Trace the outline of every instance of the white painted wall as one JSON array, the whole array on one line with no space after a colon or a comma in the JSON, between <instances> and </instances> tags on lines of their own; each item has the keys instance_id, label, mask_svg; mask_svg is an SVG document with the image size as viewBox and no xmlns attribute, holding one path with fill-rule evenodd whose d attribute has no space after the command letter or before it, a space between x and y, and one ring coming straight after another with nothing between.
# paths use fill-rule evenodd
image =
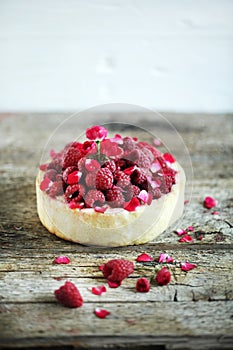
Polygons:
<instances>
[{"instance_id":1,"label":"white painted wall","mask_svg":"<svg viewBox=\"0 0 233 350\"><path fill-rule=\"evenodd\" d=\"M60 111L75 110L105 103L116 102L136 104L165 111L199 111L228 112L233 111L233 0L0 0L0 111Z\"/></svg>"}]
</instances>

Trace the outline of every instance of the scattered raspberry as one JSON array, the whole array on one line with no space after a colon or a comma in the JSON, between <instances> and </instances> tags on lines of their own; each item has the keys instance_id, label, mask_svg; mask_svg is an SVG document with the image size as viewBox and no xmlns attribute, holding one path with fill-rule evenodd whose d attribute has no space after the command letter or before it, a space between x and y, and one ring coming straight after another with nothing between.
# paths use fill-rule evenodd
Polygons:
<instances>
[{"instance_id":1,"label":"scattered raspberry","mask_svg":"<svg viewBox=\"0 0 233 350\"><path fill-rule=\"evenodd\" d=\"M139 292L144 293L149 292L150 288L150 283L148 279L146 278L139 278L136 283L136 288L137 292Z\"/></svg>"},{"instance_id":2,"label":"scattered raspberry","mask_svg":"<svg viewBox=\"0 0 233 350\"><path fill-rule=\"evenodd\" d=\"M207 207L205 208L210 209L216 206L217 204L215 199L211 197L207 196L204 200L204 207Z\"/></svg>"},{"instance_id":3,"label":"scattered raspberry","mask_svg":"<svg viewBox=\"0 0 233 350\"><path fill-rule=\"evenodd\" d=\"M124 197L121 189L117 187L114 187L106 191L106 201L108 201L110 206L113 207L122 207L124 203Z\"/></svg>"},{"instance_id":4,"label":"scattered raspberry","mask_svg":"<svg viewBox=\"0 0 233 350\"><path fill-rule=\"evenodd\" d=\"M130 185L130 176L124 173L123 171L117 170L114 174L114 180L116 181L116 185L121 187L125 187L129 185Z\"/></svg>"},{"instance_id":5,"label":"scattered raspberry","mask_svg":"<svg viewBox=\"0 0 233 350\"><path fill-rule=\"evenodd\" d=\"M64 153L62 159L62 167L65 168L69 167L70 166L77 166L79 160L82 156L82 152L78 148L74 147L69 147Z\"/></svg>"},{"instance_id":6,"label":"scattered raspberry","mask_svg":"<svg viewBox=\"0 0 233 350\"><path fill-rule=\"evenodd\" d=\"M125 187L123 192L124 196L126 202L129 202L133 197L137 197L139 195L140 191L141 191L139 187L135 185L128 185L130 186Z\"/></svg>"},{"instance_id":7,"label":"scattered raspberry","mask_svg":"<svg viewBox=\"0 0 233 350\"><path fill-rule=\"evenodd\" d=\"M120 282L130 275L134 270L134 264L130 261L122 259L115 259L108 261L105 265L104 263L103 271L102 271L105 278L112 282Z\"/></svg>"},{"instance_id":8,"label":"scattered raspberry","mask_svg":"<svg viewBox=\"0 0 233 350\"><path fill-rule=\"evenodd\" d=\"M171 277L171 275L169 271L166 267L163 267L162 269L158 271L156 278L157 283L160 285L168 285L166 284L170 283Z\"/></svg>"},{"instance_id":9,"label":"scattered raspberry","mask_svg":"<svg viewBox=\"0 0 233 350\"><path fill-rule=\"evenodd\" d=\"M94 189L93 190L89 190L86 195L84 199L87 207L93 208L95 206L101 206L105 201L105 199L104 195L101 191Z\"/></svg>"},{"instance_id":10,"label":"scattered raspberry","mask_svg":"<svg viewBox=\"0 0 233 350\"><path fill-rule=\"evenodd\" d=\"M60 159L55 159L47 165L47 169L45 170L54 169L55 169L57 173L60 173L62 169L62 167Z\"/></svg>"},{"instance_id":11,"label":"scattered raspberry","mask_svg":"<svg viewBox=\"0 0 233 350\"><path fill-rule=\"evenodd\" d=\"M77 166L69 166L71 167L67 167L64 171L63 170L62 177L65 183L67 183L68 179L68 175L72 173L73 173L73 172L78 170Z\"/></svg>"},{"instance_id":12,"label":"scattered raspberry","mask_svg":"<svg viewBox=\"0 0 233 350\"><path fill-rule=\"evenodd\" d=\"M150 189L149 193L150 191L150 193L153 197L153 199L159 199L160 198L162 194L159 188L152 188L154 189Z\"/></svg>"},{"instance_id":13,"label":"scattered raspberry","mask_svg":"<svg viewBox=\"0 0 233 350\"><path fill-rule=\"evenodd\" d=\"M79 184L73 184L75 185L70 185L67 187L64 196L65 194L65 198L68 203L72 201L79 202L81 201L85 193L85 187L83 185Z\"/></svg>"},{"instance_id":14,"label":"scattered raspberry","mask_svg":"<svg viewBox=\"0 0 233 350\"><path fill-rule=\"evenodd\" d=\"M116 170L116 163L112 160L108 160L110 161L106 161L102 166L104 168L108 168L113 174Z\"/></svg>"},{"instance_id":15,"label":"scattered raspberry","mask_svg":"<svg viewBox=\"0 0 233 350\"><path fill-rule=\"evenodd\" d=\"M107 168L102 168L97 172L96 179L96 188L99 190L106 190L111 188L113 184L113 175L109 169Z\"/></svg>"},{"instance_id":16,"label":"scattered raspberry","mask_svg":"<svg viewBox=\"0 0 233 350\"><path fill-rule=\"evenodd\" d=\"M87 172L86 171L86 165L85 167L86 161L86 157L82 157L78 162L78 163L77 165L79 170L83 173Z\"/></svg>"},{"instance_id":17,"label":"scattered raspberry","mask_svg":"<svg viewBox=\"0 0 233 350\"><path fill-rule=\"evenodd\" d=\"M58 289L54 291L55 296L58 301L63 305L67 307L74 308L81 307L83 304L83 300L80 293L78 289L72 282L66 281L65 284Z\"/></svg>"}]
</instances>

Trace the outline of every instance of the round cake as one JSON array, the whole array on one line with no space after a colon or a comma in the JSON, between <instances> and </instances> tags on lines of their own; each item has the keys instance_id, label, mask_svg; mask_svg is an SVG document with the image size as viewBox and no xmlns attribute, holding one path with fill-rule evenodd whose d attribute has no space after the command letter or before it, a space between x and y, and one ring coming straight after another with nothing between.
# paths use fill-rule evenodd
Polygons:
<instances>
[{"instance_id":1,"label":"round cake","mask_svg":"<svg viewBox=\"0 0 233 350\"><path fill-rule=\"evenodd\" d=\"M52 233L63 239L87 245L114 247L119 246L142 244L151 241L182 216L184 205L185 177L183 169L170 153L163 153L153 145L147 142L141 141L134 137L124 137L118 134L112 137L107 137L108 131L104 126L94 126L86 130L86 139L83 143L75 141L68 144L58 153L50 151L51 159L45 164L41 165L36 181L37 207L39 217L43 225Z\"/></svg>"}]
</instances>

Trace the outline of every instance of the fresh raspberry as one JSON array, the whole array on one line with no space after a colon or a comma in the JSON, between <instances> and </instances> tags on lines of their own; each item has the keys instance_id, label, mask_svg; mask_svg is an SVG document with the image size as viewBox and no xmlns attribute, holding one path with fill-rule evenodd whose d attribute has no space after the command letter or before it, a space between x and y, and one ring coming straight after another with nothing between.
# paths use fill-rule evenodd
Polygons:
<instances>
[{"instance_id":1,"label":"fresh raspberry","mask_svg":"<svg viewBox=\"0 0 233 350\"><path fill-rule=\"evenodd\" d=\"M89 190L85 196L85 198L84 198L86 206L89 207L93 208L93 207L102 205L105 201L105 199L104 195L101 191L94 189L93 190Z\"/></svg>"},{"instance_id":2,"label":"fresh raspberry","mask_svg":"<svg viewBox=\"0 0 233 350\"><path fill-rule=\"evenodd\" d=\"M85 180L87 187L91 188L95 188L96 186L96 173L94 172L89 172L91 173L87 173Z\"/></svg>"},{"instance_id":3,"label":"fresh raspberry","mask_svg":"<svg viewBox=\"0 0 233 350\"><path fill-rule=\"evenodd\" d=\"M135 141L130 137L125 137L123 138L123 142L122 146L124 150L127 150L132 151L135 147Z\"/></svg>"},{"instance_id":4,"label":"fresh raspberry","mask_svg":"<svg viewBox=\"0 0 233 350\"><path fill-rule=\"evenodd\" d=\"M96 179L96 188L99 190L106 190L111 188L113 184L113 175L109 169L107 168L102 168L97 172Z\"/></svg>"},{"instance_id":5,"label":"fresh raspberry","mask_svg":"<svg viewBox=\"0 0 233 350\"><path fill-rule=\"evenodd\" d=\"M136 185L140 185L146 182L147 180L145 173L138 169L137 169L131 174L131 178L132 184Z\"/></svg>"},{"instance_id":6,"label":"fresh raspberry","mask_svg":"<svg viewBox=\"0 0 233 350\"><path fill-rule=\"evenodd\" d=\"M141 191L139 187L135 185L130 185L124 188L124 190L123 194L124 194L125 201L128 202L134 197L137 197L139 195L140 191Z\"/></svg>"},{"instance_id":7,"label":"fresh raspberry","mask_svg":"<svg viewBox=\"0 0 233 350\"><path fill-rule=\"evenodd\" d=\"M113 160L109 160L105 162L102 166L102 168L108 168L113 174L116 170L116 165L114 161Z\"/></svg>"},{"instance_id":8,"label":"fresh raspberry","mask_svg":"<svg viewBox=\"0 0 233 350\"><path fill-rule=\"evenodd\" d=\"M74 308L81 307L83 304L83 300L81 295L78 289L72 282L66 281L65 284L58 289L54 291L55 296L58 301L63 305L67 307Z\"/></svg>"},{"instance_id":9,"label":"fresh raspberry","mask_svg":"<svg viewBox=\"0 0 233 350\"><path fill-rule=\"evenodd\" d=\"M49 194L51 197L55 197L61 195L65 194L64 193L63 185L62 181L54 181L52 185L49 190Z\"/></svg>"},{"instance_id":10,"label":"fresh raspberry","mask_svg":"<svg viewBox=\"0 0 233 350\"><path fill-rule=\"evenodd\" d=\"M128 186L130 183L130 176L124 173L123 171L117 170L114 174L114 179L116 183L117 186L124 187Z\"/></svg>"},{"instance_id":11,"label":"fresh raspberry","mask_svg":"<svg viewBox=\"0 0 233 350\"><path fill-rule=\"evenodd\" d=\"M83 158L79 158L81 159L79 160L77 165L80 172L81 171L83 173L87 172L86 171L86 162L87 158L85 157L81 157Z\"/></svg>"},{"instance_id":12,"label":"fresh raspberry","mask_svg":"<svg viewBox=\"0 0 233 350\"><path fill-rule=\"evenodd\" d=\"M114 187L106 191L106 201L108 201L110 206L113 207L122 207L124 203L124 197L121 189L117 187Z\"/></svg>"},{"instance_id":13,"label":"fresh raspberry","mask_svg":"<svg viewBox=\"0 0 233 350\"><path fill-rule=\"evenodd\" d=\"M157 283L160 285L168 285L166 284L170 283L171 279L171 275L169 271L166 267L163 267L162 269L158 271L156 278Z\"/></svg>"},{"instance_id":14,"label":"fresh raspberry","mask_svg":"<svg viewBox=\"0 0 233 350\"><path fill-rule=\"evenodd\" d=\"M118 170L122 170L126 168L127 167L127 163L126 159L117 159L115 163L117 171Z\"/></svg>"},{"instance_id":15,"label":"fresh raspberry","mask_svg":"<svg viewBox=\"0 0 233 350\"><path fill-rule=\"evenodd\" d=\"M162 193L166 194L170 192L171 190L171 189L173 182L173 177L169 176L164 176L166 177L161 178L161 182L160 189Z\"/></svg>"},{"instance_id":16,"label":"fresh raspberry","mask_svg":"<svg viewBox=\"0 0 233 350\"><path fill-rule=\"evenodd\" d=\"M129 161L134 162L132 163L137 163L138 159L139 161L140 155L140 151L139 149L135 149L130 152L126 154L124 154L124 157ZM130 166L129 164L128 166Z\"/></svg>"},{"instance_id":17,"label":"fresh raspberry","mask_svg":"<svg viewBox=\"0 0 233 350\"><path fill-rule=\"evenodd\" d=\"M80 202L82 199L85 193L85 187L83 185L79 184L73 184L75 185L70 185L67 187L64 196L65 194L65 198L68 203L72 201L76 202Z\"/></svg>"},{"instance_id":18,"label":"fresh raspberry","mask_svg":"<svg viewBox=\"0 0 233 350\"><path fill-rule=\"evenodd\" d=\"M108 281L112 282L121 283L121 281L128 277L134 270L134 264L130 261L122 259L113 259L104 264L103 269L102 271L104 276Z\"/></svg>"},{"instance_id":19,"label":"fresh raspberry","mask_svg":"<svg viewBox=\"0 0 233 350\"><path fill-rule=\"evenodd\" d=\"M80 149L72 146L72 147L67 148L64 152L62 159L62 167L65 168L69 167L70 166L77 166L79 160L82 156L82 153Z\"/></svg>"},{"instance_id":20,"label":"fresh raspberry","mask_svg":"<svg viewBox=\"0 0 233 350\"><path fill-rule=\"evenodd\" d=\"M150 188L149 192L153 197L153 199L158 199L160 198L162 194L159 188Z\"/></svg>"},{"instance_id":21,"label":"fresh raspberry","mask_svg":"<svg viewBox=\"0 0 233 350\"><path fill-rule=\"evenodd\" d=\"M67 167L64 171L63 170L62 177L65 183L67 183L68 177L68 175L72 173L73 172L78 170L77 166L69 166L71 167Z\"/></svg>"},{"instance_id":22,"label":"fresh raspberry","mask_svg":"<svg viewBox=\"0 0 233 350\"><path fill-rule=\"evenodd\" d=\"M144 152L141 149L139 158L136 162L137 165L141 168L149 168L151 164L151 163L150 159L146 156Z\"/></svg>"},{"instance_id":23,"label":"fresh raspberry","mask_svg":"<svg viewBox=\"0 0 233 350\"><path fill-rule=\"evenodd\" d=\"M54 169L48 169L50 170L46 170L44 177L46 177L53 181L56 179L57 171Z\"/></svg>"},{"instance_id":24,"label":"fresh raspberry","mask_svg":"<svg viewBox=\"0 0 233 350\"><path fill-rule=\"evenodd\" d=\"M150 289L150 283L148 279L146 278L139 278L136 283L136 288L137 292L148 292Z\"/></svg>"},{"instance_id":25,"label":"fresh raspberry","mask_svg":"<svg viewBox=\"0 0 233 350\"><path fill-rule=\"evenodd\" d=\"M58 159L54 159L54 160L50 162L47 166L47 169L45 170L54 169L55 169L57 173L60 173L62 169L61 161Z\"/></svg>"}]
</instances>

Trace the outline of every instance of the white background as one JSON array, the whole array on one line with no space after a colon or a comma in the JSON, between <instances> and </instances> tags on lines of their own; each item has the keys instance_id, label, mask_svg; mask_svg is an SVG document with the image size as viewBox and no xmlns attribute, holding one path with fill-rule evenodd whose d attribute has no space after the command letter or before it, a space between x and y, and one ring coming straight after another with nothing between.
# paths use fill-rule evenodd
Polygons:
<instances>
[{"instance_id":1,"label":"white background","mask_svg":"<svg viewBox=\"0 0 233 350\"><path fill-rule=\"evenodd\" d=\"M0 0L0 111L68 111L91 107L95 105L115 102L135 104L164 111L233 112L233 0Z\"/></svg>"}]
</instances>

